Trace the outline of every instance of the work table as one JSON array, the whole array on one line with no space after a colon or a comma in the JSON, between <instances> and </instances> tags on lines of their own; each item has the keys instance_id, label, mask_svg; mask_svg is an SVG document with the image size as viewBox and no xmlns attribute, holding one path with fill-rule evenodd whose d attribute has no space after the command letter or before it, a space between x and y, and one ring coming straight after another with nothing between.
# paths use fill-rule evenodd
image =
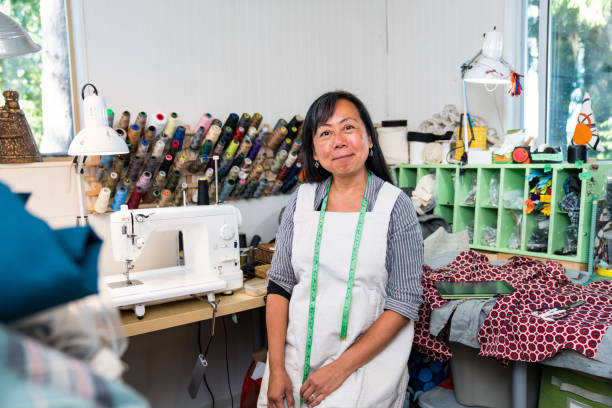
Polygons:
<instances>
[{"instance_id":1,"label":"work table","mask_svg":"<svg viewBox=\"0 0 612 408\"><path fill-rule=\"evenodd\" d=\"M133 336L187 324L212 318L213 311L205 296L183 300L154 305L146 306L146 312L142 319L138 319L132 310L121 310L121 316L122 323L126 336ZM234 291L233 295L223 295L217 294L218 309L217 316L223 316L265 306L264 296L248 296L243 287Z\"/></svg>"}]
</instances>

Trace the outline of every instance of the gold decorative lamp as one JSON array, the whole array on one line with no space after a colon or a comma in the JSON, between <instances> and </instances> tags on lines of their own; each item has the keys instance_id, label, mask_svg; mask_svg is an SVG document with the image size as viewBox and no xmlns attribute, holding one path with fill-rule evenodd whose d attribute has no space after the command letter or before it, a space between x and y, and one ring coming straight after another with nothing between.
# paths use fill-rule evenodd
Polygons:
<instances>
[{"instance_id":1,"label":"gold decorative lamp","mask_svg":"<svg viewBox=\"0 0 612 408\"><path fill-rule=\"evenodd\" d=\"M22 163L33 162L42 160L24 113L20 108L18 101L19 94L15 91L10 89L3 93L5 100L5 105L0 108L0 163ZM8 16L0 12L0 58L5 58L22 55L38 51L42 48L31 40L29 35L18 23Z\"/></svg>"}]
</instances>

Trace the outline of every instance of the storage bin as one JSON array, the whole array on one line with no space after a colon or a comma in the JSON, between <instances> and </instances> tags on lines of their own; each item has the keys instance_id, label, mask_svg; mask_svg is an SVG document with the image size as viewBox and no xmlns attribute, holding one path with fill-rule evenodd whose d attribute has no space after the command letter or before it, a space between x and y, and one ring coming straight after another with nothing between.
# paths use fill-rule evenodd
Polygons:
<instances>
[{"instance_id":1,"label":"storage bin","mask_svg":"<svg viewBox=\"0 0 612 408\"><path fill-rule=\"evenodd\" d=\"M612 406L612 380L580 373L567 369L546 366L542 368L541 388L540 386L539 408L555 408L562 407L591 408L600 408Z\"/></svg>"},{"instance_id":2,"label":"storage bin","mask_svg":"<svg viewBox=\"0 0 612 408\"><path fill-rule=\"evenodd\" d=\"M246 294L250 296L262 296L266 294L267 290L268 281L265 279L254 278L249 280L245 282L244 286Z\"/></svg>"},{"instance_id":3,"label":"storage bin","mask_svg":"<svg viewBox=\"0 0 612 408\"><path fill-rule=\"evenodd\" d=\"M413 132L408 132L407 139L409 147L410 157L410 164L424 164L423 156L423 152L427 144L436 141L436 136L432 134L427 133Z\"/></svg>"},{"instance_id":4,"label":"storage bin","mask_svg":"<svg viewBox=\"0 0 612 408\"><path fill-rule=\"evenodd\" d=\"M512 366L503 366L496 360L478 356L478 350L455 342L450 342L450 347L453 357L450 362L456 401L463 405L493 408L512 408ZM527 364L527 408L537 408L540 379L540 366L536 364Z\"/></svg>"},{"instance_id":5,"label":"storage bin","mask_svg":"<svg viewBox=\"0 0 612 408\"><path fill-rule=\"evenodd\" d=\"M468 134L467 134L469 142L468 151L472 148L478 148L476 149L486 150L487 146L487 134L488 128L481 126L474 126L473 129L474 135L472 140L472 133L468 126ZM461 137L457 139L455 154L455 159L460 161L463 154L463 143L465 136L462 132ZM459 128L457 128L457 135L459 135Z\"/></svg>"},{"instance_id":6,"label":"storage bin","mask_svg":"<svg viewBox=\"0 0 612 408\"><path fill-rule=\"evenodd\" d=\"M377 129L378 139L384 157L388 165L399 164L405 164L410 163L408 142L406 138L407 130L407 120L393 120L391 121L382 121L382 127Z\"/></svg>"}]
</instances>

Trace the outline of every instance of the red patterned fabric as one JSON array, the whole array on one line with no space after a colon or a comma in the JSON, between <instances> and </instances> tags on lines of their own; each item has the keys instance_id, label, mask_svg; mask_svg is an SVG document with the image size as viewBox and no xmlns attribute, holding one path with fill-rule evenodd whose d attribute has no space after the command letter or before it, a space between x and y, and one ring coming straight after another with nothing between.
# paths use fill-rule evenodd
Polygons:
<instances>
[{"instance_id":1,"label":"red patterned fabric","mask_svg":"<svg viewBox=\"0 0 612 408\"><path fill-rule=\"evenodd\" d=\"M478 334L478 339L481 345L480 355L504 359L526 361L540 361L553 356L563 349L573 349L589 357L593 357L604 333L612 322L612 282L604 281L582 286L571 283L564 274L563 265L553 261L542 262L522 257L515 257L506 264L499 266L491 265L486 256L473 251L465 251L447 266L434 270L425 266L422 280L424 301L419 313L419 320L415 325L415 346L423 353L436 360L447 360L452 356L448 347L440 335L434 338L429 332L430 312L448 302L441 298L435 286L435 281L470 281L505 280L518 290L514 293L500 298L485 320ZM585 304L570 311L566 318L553 322L548 322L530 315L531 311L539 308L564 306L579 300L586 300Z\"/></svg>"}]
</instances>

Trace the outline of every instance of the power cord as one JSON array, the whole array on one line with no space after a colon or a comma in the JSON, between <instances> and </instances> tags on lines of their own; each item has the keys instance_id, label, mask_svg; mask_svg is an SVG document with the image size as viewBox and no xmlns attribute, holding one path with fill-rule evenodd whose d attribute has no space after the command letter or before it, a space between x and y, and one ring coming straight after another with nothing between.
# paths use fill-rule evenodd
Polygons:
<instances>
[{"instance_id":1,"label":"power cord","mask_svg":"<svg viewBox=\"0 0 612 408\"><path fill-rule=\"evenodd\" d=\"M232 389L231 387L230 376L228 358L228 340L226 327L225 318L222 318L223 327L224 331L225 343L225 360L226 366L227 380L231 401L231 407L233 408L234 403Z\"/></svg>"},{"instance_id":2,"label":"power cord","mask_svg":"<svg viewBox=\"0 0 612 408\"><path fill-rule=\"evenodd\" d=\"M201 339L201 321L198 321L198 327L197 340L199 352L202 356L203 354L205 359L210 345L212 338L214 334L214 324L215 320L213 316L213 321L211 331L206 349L204 354L202 350ZM210 395L212 400L212 407L215 408L215 398L213 393L207 381L206 374L205 372L203 375L204 384Z\"/></svg>"}]
</instances>

